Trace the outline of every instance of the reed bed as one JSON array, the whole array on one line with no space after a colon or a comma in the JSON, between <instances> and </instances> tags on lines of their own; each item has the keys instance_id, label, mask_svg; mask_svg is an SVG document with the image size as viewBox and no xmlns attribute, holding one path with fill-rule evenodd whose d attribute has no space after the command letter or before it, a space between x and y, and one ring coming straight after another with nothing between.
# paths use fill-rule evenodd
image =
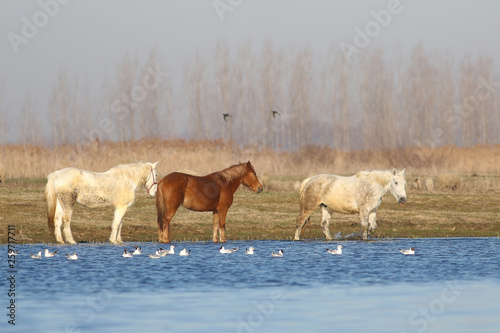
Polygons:
<instances>
[{"instance_id":1,"label":"reed bed","mask_svg":"<svg viewBox=\"0 0 500 333\"><path fill-rule=\"evenodd\" d=\"M414 177L433 177L437 188L456 190L486 190L497 189L500 175L500 145L460 148L453 146L447 146L435 148L417 148L397 150L363 150L347 152L319 146L311 145L295 152L277 152L267 148L251 147L243 147L217 140L188 141L182 140L143 139L134 141L120 142L95 142L83 145L67 145L50 148L45 146L23 145L8 145L0 146L0 162L4 164L7 170L7 182L17 178L43 178L53 171L70 166L98 172L105 171L117 164L135 161L160 161L158 168L159 177L177 170L188 169L204 174L219 170L239 162L252 161L263 182L276 189L293 190L293 183L313 174L330 173L347 175L368 169L406 168L408 182ZM461 177L474 177L473 181L462 184Z\"/></svg>"}]
</instances>

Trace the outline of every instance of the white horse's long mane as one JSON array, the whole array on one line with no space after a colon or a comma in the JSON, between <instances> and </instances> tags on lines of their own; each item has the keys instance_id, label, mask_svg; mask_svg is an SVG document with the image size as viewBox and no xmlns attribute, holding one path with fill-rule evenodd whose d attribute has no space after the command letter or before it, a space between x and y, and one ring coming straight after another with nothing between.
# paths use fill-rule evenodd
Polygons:
<instances>
[{"instance_id":1,"label":"white horse's long mane","mask_svg":"<svg viewBox=\"0 0 500 333\"><path fill-rule=\"evenodd\" d=\"M123 176L130 179L136 184L143 181L147 181L144 178L146 173L152 168L148 163L140 162L133 162L135 163L124 164L120 164L108 170L106 173L111 173L117 176Z\"/></svg>"},{"instance_id":2,"label":"white horse's long mane","mask_svg":"<svg viewBox=\"0 0 500 333\"><path fill-rule=\"evenodd\" d=\"M371 179L375 181L382 186L386 186L391 180L393 175L393 170L365 170L357 173L355 176L359 178L366 178Z\"/></svg>"}]
</instances>

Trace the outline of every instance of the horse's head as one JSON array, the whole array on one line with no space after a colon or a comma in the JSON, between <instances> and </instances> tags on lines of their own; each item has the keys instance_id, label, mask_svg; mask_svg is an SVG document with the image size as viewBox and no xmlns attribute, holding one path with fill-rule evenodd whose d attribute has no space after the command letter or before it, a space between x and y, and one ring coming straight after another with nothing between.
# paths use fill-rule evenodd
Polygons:
<instances>
[{"instance_id":1,"label":"horse's head","mask_svg":"<svg viewBox=\"0 0 500 333\"><path fill-rule=\"evenodd\" d=\"M251 164L249 160L246 164L247 171L245 175L242 180L242 184L248 187L254 191L254 192L261 193L263 190L263 186L257 176L254 168Z\"/></svg>"},{"instance_id":2,"label":"horse's head","mask_svg":"<svg viewBox=\"0 0 500 333\"><path fill-rule=\"evenodd\" d=\"M392 177L390 185L390 192L396 199L400 205L404 205L406 202L406 190L405 169L399 171L393 168L392 173Z\"/></svg>"},{"instance_id":3,"label":"horse's head","mask_svg":"<svg viewBox=\"0 0 500 333\"><path fill-rule=\"evenodd\" d=\"M157 188L157 176L156 167L159 161L158 161L154 163L146 163L150 166L150 170L148 176L148 177L144 185L146 187L148 194L152 197L156 196Z\"/></svg>"}]
</instances>

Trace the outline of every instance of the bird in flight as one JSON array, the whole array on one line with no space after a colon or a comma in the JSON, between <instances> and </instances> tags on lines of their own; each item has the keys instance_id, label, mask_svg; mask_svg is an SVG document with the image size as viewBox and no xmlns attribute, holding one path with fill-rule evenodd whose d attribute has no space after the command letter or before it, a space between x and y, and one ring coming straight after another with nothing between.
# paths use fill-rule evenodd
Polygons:
<instances>
[{"instance_id":1,"label":"bird in flight","mask_svg":"<svg viewBox=\"0 0 500 333\"><path fill-rule=\"evenodd\" d=\"M277 111L273 111L275 110L271 111L274 119L275 117L276 119L276 114L281 117L280 113Z\"/></svg>"},{"instance_id":2,"label":"bird in flight","mask_svg":"<svg viewBox=\"0 0 500 333\"><path fill-rule=\"evenodd\" d=\"M230 117L232 118L232 116L228 113L223 113L224 121L228 122L227 121L227 119L225 118Z\"/></svg>"}]
</instances>

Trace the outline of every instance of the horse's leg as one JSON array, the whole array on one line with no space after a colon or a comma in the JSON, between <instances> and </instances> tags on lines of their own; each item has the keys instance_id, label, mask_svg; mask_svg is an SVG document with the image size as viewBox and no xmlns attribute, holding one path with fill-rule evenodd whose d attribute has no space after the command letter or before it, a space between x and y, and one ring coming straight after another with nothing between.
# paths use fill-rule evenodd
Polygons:
<instances>
[{"instance_id":1,"label":"horse's leg","mask_svg":"<svg viewBox=\"0 0 500 333\"><path fill-rule=\"evenodd\" d=\"M369 227L368 231L368 235L370 235L371 232L377 229L376 216L376 211L373 211L369 213L368 219Z\"/></svg>"},{"instance_id":2,"label":"horse's leg","mask_svg":"<svg viewBox=\"0 0 500 333\"><path fill-rule=\"evenodd\" d=\"M159 240L160 242L165 243L169 243L170 241L169 237L171 220L174 216L180 205L180 203L178 203L173 206L167 206L167 209L165 214L162 220L162 235Z\"/></svg>"},{"instance_id":3,"label":"horse's leg","mask_svg":"<svg viewBox=\"0 0 500 333\"><path fill-rule=\"evenodd\" d=\"M212 241L215 243L217 243L218 239L219 225L219 215L217 211L214 211L213 214L213 236Z\"/></svg>"},{"instance_id":4,"label":"horse's leg","mask_svg":"<svg viewBox=\"0 0 500 333\"><path fill-rule=\"evenodd\" d=\"M158 224L158 240L160 243L163 242L163 223L161 222L159 223Z\"/></svg>"},{"instance_id":5,"label":"horse's leg","mask_svg":"<svg viewBox=\"0 0 500 333\"><path fill-rule=\"evenodd\" d=\"M301 193L299 202L300 204L301 215L297 219L294 240L299 240L302 232L306 224L310 220L310 216L313 212L321 203L321 198L317 192L313 193L305 192L307 193Z\"/></svg>"},{"instance_id":6,"label":"horse's leg","mask_svg":"<svg viewBox=\"0 0 500 333\"><path fill-rule=\"evenodd\" d=\"M225 237L225 222L228 209L226 208L227 209L219 210L219 239L221 243L225 243L226 242Z\"/></svg>"},{"instance_id":7,"label":"horse's leg","mask_svg":"<svg viewBox=\"0 0 500 333\"><path fill-rule=\"evenodd\" d=\"M321 224L323 231L324 234L327 240L332 240L332 237L329 230L329 224L331 216L332 210L323 205L321 206L322 212L322 220Z\"/></svg>"},{"instance_id":8,"label":"horse's leg","mask_svg":"<svg viewBox=\"0 0 500 333\"><path fill-rule=\"evenodd\" d=\"M307 210L303 211L299 217L298 217L296 225L296 229L295 233L294 240L300 240L300 235L306 224L310 219L310 215L311 215L314 209L310 210Z\"/></svg>"},{"instance_id":9,"label":"horse's leg","mask_svg":"<svg viewBox=\"0 0 500 333\"><path fill-rule=\"evenodd\" d=\"M110 243L116 244L121 241L121 237L119 242L118 233L119 232L122 221L122 219L127 209L127 205L123 205L125 206L116 207L114 213L114 217L111 228L111 234L109 239Z\"/></svg>"},{"instance_id":10,"label":"horse's leg","mask_svg":"<svg viewBox=\"0 0 500 333\"><path fill-rule=\"evenodd\" d=\"M64 241L61 232L61 228L64 212L64 211L59 201L60 200L57 200L55 213L54 220L54 234L57 242L63 244L64 244Z\"/></svg>"},{"instance_id":11,"label":"horse's leg","mask_svg":"<svg viewBox=\"0 0 500 333\"><path fill-rule=\"evenodd\" d=\"M65 208L65 212L63 215L63 235L66 242L72 244L76 244L76 242L73 237L72 234L70 227L71 220L72 214L72 207L70 206L66 206Z\"/></svg>"},{"instance_id":12,"label":"horse's leg","mask_svg":"<svg viewBox=\"0 0 500 333\"><path fill-rule=\"evenodd\" d=\"M122 219L121 218L120 223L118 227L117 236L117 242L119 243L123 243L122 239L121 238L121 231L123 223L123 216ZM125 211L126 213L126 210Z\"/></svg>"},{"instance_id":13,"label":"horse's leg","mask_svg":"<svg viewBox=\"0 0 500 333\"><path fill-rule=\"evenodd\" d=\"M363 232L362 231L362 236L363 240L367 240L368 236L369 232L368 234L369 221L368 223L369 216L369 212L364 209L360 209L360 219Z\"/></svg>"}]
</instances>

